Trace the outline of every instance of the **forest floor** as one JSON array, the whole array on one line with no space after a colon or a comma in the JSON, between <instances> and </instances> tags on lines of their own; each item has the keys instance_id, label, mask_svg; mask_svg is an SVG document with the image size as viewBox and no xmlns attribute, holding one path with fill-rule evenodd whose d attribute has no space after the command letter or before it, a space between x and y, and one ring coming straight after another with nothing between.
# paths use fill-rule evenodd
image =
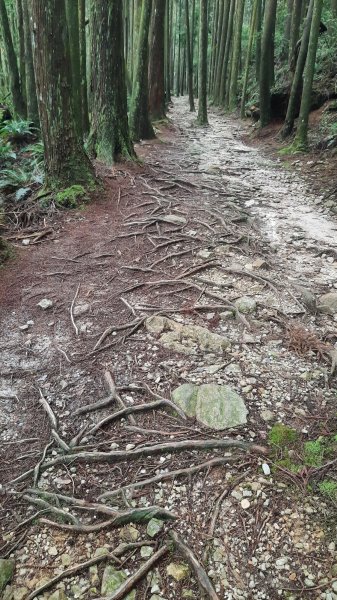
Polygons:
<instances>
[{"instance_id":1,"label":"forest floor","mask_svg":"<svg viewBox=\"0 0 337 600\"><path fill-rule=\"evenodd\" d=\"M98 168L106 184L90 205L59 215L45 224L45 237L18 232L14 256L1 271L0 306L1 330L0 352L1 501L1 556L15 559L14 577L4 593L5 600L124 597L123 593L110 595L143 566L149 571L126 597L156 600L205 597L232 600L337 598L336 493L336 406L337 222L320 204L309 183L254 147L244 144L241 124L212 111L209 128L196 127L185 98L174 100L169 126L163 126L157 140L140 145L136 150L144 165L119 165L113 170ZM189 549L169 534L177 531ZM172 397L192 416L171 405ZM90 560L81 570L65 571Z\"/></svg>"}]
</instances>

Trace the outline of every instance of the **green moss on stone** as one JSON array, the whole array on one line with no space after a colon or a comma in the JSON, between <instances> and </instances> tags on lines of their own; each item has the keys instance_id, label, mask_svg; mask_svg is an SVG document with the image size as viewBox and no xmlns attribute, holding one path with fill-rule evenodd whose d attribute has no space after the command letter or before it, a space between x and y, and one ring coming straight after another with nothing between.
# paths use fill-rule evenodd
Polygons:
<instances>
[{"instance_id":1,"label":"green moss on stone","mask_svg":"<svg viewBox=\"0 0 337 600\"><path fill-rule=\"evenodd\" d=\"M274 446L282 447L286 447L295 443L298 439L298 433L293 429L287 426L282 423L278 423L273 426L268 435L269 442Z\"/></svg>"},{"instance_id":2,"label":"green moss on stone","mask_svg":"<svg viewBox=\"0 0 337 600\"><path fill-rule=\"evenodd\" d=\"M60 207L75 208L77 207L80 201L84 201L89 200L86 193L86 189L81 185L74 185L61 191L56 194L55 199L56 205Z\"/></svg>"}]
</instances>

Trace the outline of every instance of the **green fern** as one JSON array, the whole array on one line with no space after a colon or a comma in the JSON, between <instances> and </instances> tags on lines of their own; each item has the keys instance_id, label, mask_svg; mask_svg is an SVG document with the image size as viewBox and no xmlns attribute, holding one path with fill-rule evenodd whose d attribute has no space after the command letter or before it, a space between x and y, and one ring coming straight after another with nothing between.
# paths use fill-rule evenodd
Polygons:
<instances>
[{"instance_id":1,"label":"green fern","mask_svg":"<svg viewBox=\"0 0 337 600\"><path fill-rule=\"evenodd\" d=\"M26 142L33 138L35 134L36 130L29 121L25 120L12 120L10 121L5 121L2 125L0 131L1 137L7 141L18 143Z\"/></svg>"}]
</instances>

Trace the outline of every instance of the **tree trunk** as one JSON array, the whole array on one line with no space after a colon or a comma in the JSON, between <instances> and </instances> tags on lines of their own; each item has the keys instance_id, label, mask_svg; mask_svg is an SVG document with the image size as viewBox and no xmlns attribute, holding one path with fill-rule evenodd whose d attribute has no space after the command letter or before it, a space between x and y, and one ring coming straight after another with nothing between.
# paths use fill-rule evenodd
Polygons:
<instances>
[{"instance_id":1,"label":"tree trunk","mask_svg":"<svg viewBox=\"0 0 337 600\"><path fill-rule=\"evenodd\" d=\"M171 33L170 24L170 1L166 0L165 10L164 29L164 60L165 82L165 105L166 107L171 100L170 89L170 53L171 49L170 44L170 31Z\"/></svg>"},{"instance_id":2,"label":"tree trunk","mask_svg":"<svg viewBox=\"0 0 337 600\"><path fill-rule=\"evenodd\" d=\"M7 12L4 0L0 0L0 24L5 55L7 60L9 80L14 110L16 115L24 119L26 115L26 109L22 93L20 81L20 76L17 63Z\"/></svg>"},{"instance_id":3,"label":"tree trunk","mask_svg":"<svg viewBox=\"0 0 337 600\"><path fill-rule=\"evenodd\" d=\"M209 93L213 95L214 85L214 81L219 48L219 34L220 28L219 11L223 4L223 0L214 0L215 2L213 19L212 30L212 34L211 57L209 71L209 81L208 85Z\"/></svg>"},{"instance_id":4,"label":"tree trunk","mask_svg":"<svg viewBox=\"0 0 337 600\"><path fill-rule=\"evenodd\" d=\"M87 136L89 132L89 114L88 103L87 80L87 57L86 34L86 0L78 0L79 18L79 35L80 57L80 69L81 91L81 103L82 127L83 135Z\"/></svg>"},{"instance_id":5,"label":"tree trunk","mask_svg":"<svg viewBox=\"0 0 337 600\"><path fill-rule=\"evenodd\" d=\"M229 8L230 0L224 0L223 5L222 20L219 26L221 33L219 44L218 61L217 59L214 87L214 104L219 104L220 98L221 79L222 73L222 69L225 55L227 35L228 35L228 27L230 7Z\"/></svg>"},{"instance_id":6,"label":"tree trunk","mask_svg":"<svg viewBox=\"0 0 337 600\"><path fill-rule=\"evenodd\" d=\"M179 14L178 12L176 13L177 19L176 27L178 27L178 48L177 59L176 80L176 96L180 96L180 88L181 66L181 18L182 6L181 4L182 0L179 0Z\"/></svg>"},{"instance_id":7,"label":"tree trunk","mask_svg":"<svg viewBox=\"0 0 337 600\"><path fill-rule=\"evenodd\" d=\"M140 27L138 39L138 45L137 58L135 68L132 94L130 114L130 127L133 140L137 141L141 139L150 139L155 137L154 131L149 117L148 104L148 56L149 52L148 41L150 21L151 16L152 0L143 0Z\"/></svg>"},{"instance_id":8,"label":"tree trunk","mask_svg":"<svg viewBox=\"0 0 337 600\"><path fill-rule=\"evenodd\" d=\"M250 30L248 44L246 54L246 58L244 72L244 76L242 93L241 104L241 118L245 118L245 108L249 75L249 70L252 52L253 42L254 38L254 34L256 27L257 9L259 0L254 0L251 17L250 24Z\"/></svg>"},{"instance_id":9,"label":"tree trunk","mask_svg":"<svg viewBox=\"0 0 337 600\"><path fill-rule=\"evenodd\" d=\"M73 107L78 135L81 137L83 136L82 127L82 110L81 87L80 51L79 24L79 17L78 2L75 0L66 0L66 17L69 36L70 57L72 86L72 97Z\"/></svg>"},{"instance_id":10,"label":"tree trunk","mask_svg":"<svg viewBox=\"0 0 337 600\"><path fill-rule=\"evenodd\" d=\"M40 121L45 154L45 162L46 188L54 190L60 190L76 184L92 187L95 183L93 167L84 151L82 143L77 134L71 99L71 74L69 70L70 61L69 40L66 24L66 17L64 0L30 0L33 31L33 53Z\"/></svg>"},{"instance_id":11,"label":"tree trunk","mask_svg":"<svg viewBox=\"0 0 337 600\"><path fill-rule=\"evenodd\" d=\"M289 65L291 64L293 55L294 55L296 46L299 39L299 34L301 21L302 7L302 0L293 0L293 6L291 22L291 33L290 37L289 58Z\"/></svg>"},{"instance_id":12,"label":"tree trunk","mask_svg":"<svg viewBox=\"0 0 337 600\"><path fill-rule=\"evenodd\" d=\"M234 111L237 105L237 97L238 79L240 63L241 49L241 43L243 19L244 14L245 0L237 0L236 6L237 6L236 10L235 27L233 42L233 51L231 65L231 75L229 91L229 110Z\"/></svg>"},{"instance_id":13,"label":"tree trunk","mask_svg":"<svg viewBox=\"0 0 337 600\"><path fill-rule=\"evenodd\" d=\"M300 99L302 83L302 78L306 60L308 49L309 40L314 4L314 0L311 0L309 6L307 15L303 31L300 48L297 60L289 98L285 121L281 131L281 137L284 139L292 133L296 116L300 103Z\"/></svg>"},{"instance_id":14,"label":"tree trunk","mask_svg":"<svg viewBox=\"0 0 337 600\"><path fill-rule=\"evenodd\" d=\"M256 70L256 80L258 83L260 79L261 61L261 51L262 31L263 13L263 9L262 0L258 0L257 14L256 31L256 50L255 54Z\"/></svg>"},{"instance_id":15,"label":"tree trunk","mask_svg":"<svg viewBox=\"0 0 337 600\"><path fill-rule=\"evenodd\" d=\"M25 0L23 3L24 38L26 69L26 82L25 80L26 87L27 109L27 118L37 126L39 126L39 115L37 98L35 77L34 68L32 46L32 39L31 34L32 26L30 18L28 2Z\"/></svg>"},{"instance_id":16,"label":"tree trunk","mask_svg":"<svg viewBox=\"0 0 337 600\"><path fill-rule=\"evenodd\" d=\"M277 0L268 0L265 10L264 26L262 38L261 57L260 84L260 127L262 128L266 126L270 121L271 116L270 103L271 71L271 56L273 51L276 19Z\"/></svg>"},{"instance_id":17,"label":"tree trunk","mask_svg":"<svg viewBox=\"0 0 337 600\"><path fill-rule=\"evenodd\" d=\"M191 42L190 29L189 8L189 4L188 0L185 0L185 12L186 34L186 44L187 66L188 83L189 103L191 112L195 111L194 99L193 86L193 68L191 52Z\"/></svg>"},{"instance_id":18,"label":"tree trunk","mask_svg":"<svg viewBox=\"0 0 337 600\"><path fill-rule=\"evenodd\" d=\"M224 106L225 102L228 81L229 79L228 74L228 70L232 40L234 21L235 8L236 4L235 0L230 0L230 4L228 22L226 41L225 52L223 62L221 67L220 84L220 89L219 96L220 104Z\"/></svg>"},{"instance_id":19,"label":"tree trunk","mask_svg":"<svg viewBox=\"0 0 337 600\"><path fill-rule=\"evenodd\" d=\"M199 99L198 112L198 121L199 125L208 125L207 110L207 53L208 31L208 0L200 0L200 13L199 36L199 74L198 81L199 79L198 94Z\"/></svg>"},{"instance_id":20,"label":"tree trunk","mask_svg":"<svg viewBox=\"0 0 337 600\"><path fill-rule=\"evenodd\" d=\"M316 57L317 51L321 17L323 6L323 0L314 0L314 4L313 15L311 23L310 36L307 56L305 68L301 104L297 131L294 142L294 147L302 151L306 151L308 147L308 127L311 104L312 85L314 77Z\"/></svg>"},{"instance_id":21,"label":"tree trunk","mask_svg":"<svg viewBox=\"0 0 337 600\"><path fill-rule=\"evenodd\" d=\"M27 104L26 97L26 70L25 43L24 24L23 9L23 0L16 0L17 23L18 27L19 49L20 81L22 94L25 105Z\"/></svg>"},{"instance_id":22,"label":"tree trunk","mask_svg":"<svg viewBox=\"0 0 337 600\"><path fill-rule=\"evenodd\" d=\"M134 156L132 144L130 140L127 115L127 102L124 51L123 47L122 6L120 0L94 0L91 16L92 22L92 59L94 67L91 74L91 87L93 95L93 105L91 129L88 142L89 151L100 160L110 165L121 157L130 158Z\"/></svg>"},{"instance_id":23,"label":"tree trunk","mask_svg":"<svg viewBox=\"0 0 337 600\"><path fill-rule=\"evenodd\" d=\"M337 18L337 0L331 0L331 7L332 13L334 18Z\"/></svg>"},{"instance_id":24,"label":"tree trunk","mask_svg":"<svg viewBox=\"0 0 337 600\"><path fill-rule=\"evenodd\" d=\"M284 29L284 40L281 57L284 59L289 56L290 48L291 22L292 20L292 14L293 0L287 0L287 12L285 20Z\"/></svg>"},{"instance_id":25,"label":"tree trunk","mask_svg":"<svg viewBox=\"0 0 337 600\"><path fill-rule=\"evenodd\" d=\"M150 37L149 72L149 109L151 120L159 120L165 118L165 57L164 53L166 0L153 0L152 17Z\"/></svg>"}]
</instances>

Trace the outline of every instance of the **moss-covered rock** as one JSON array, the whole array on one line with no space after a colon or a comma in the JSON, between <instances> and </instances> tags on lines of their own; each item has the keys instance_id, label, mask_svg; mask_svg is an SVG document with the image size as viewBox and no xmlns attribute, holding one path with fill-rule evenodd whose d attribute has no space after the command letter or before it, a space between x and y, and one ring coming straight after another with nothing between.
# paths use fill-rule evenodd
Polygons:
<instances>
[{"instance_id":1,"label":"moss-covered rock","mask_svg":"<svg viewBox=\"0 0 337 600\"><path fill-rule=\"evenodd\" d=\"M15 563L14 560L8 559L0 559L0 591L4 590L5 586L10 582L13 576L15 567Z\"/></svg>"},{"instance_id":2,"label":"moss-covered rock","mask_svg":"<svg viewBox=\"0 0 337 600\"><path fill-rule=\"evenodd\" d=\"M81 201L87 201L88 199L85 188L80 185L74 185L59 192L55 195L55 201L57 206L61 207L72 208L76 208Z\"/></svg>"}]
</instances>

